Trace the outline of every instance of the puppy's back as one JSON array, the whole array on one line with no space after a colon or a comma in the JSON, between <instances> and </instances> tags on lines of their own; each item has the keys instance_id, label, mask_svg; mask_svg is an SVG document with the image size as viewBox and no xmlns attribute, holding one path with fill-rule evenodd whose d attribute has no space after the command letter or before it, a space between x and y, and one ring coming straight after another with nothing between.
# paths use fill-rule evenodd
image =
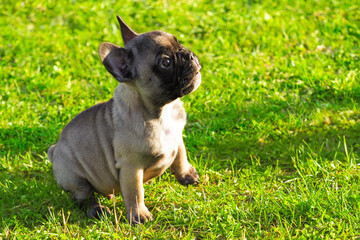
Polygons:
<instances>
[{"instance_id":1,"label":"puppy's back","mask_svg":"<svg viewBox=\"0 0 360 240\"><path fill-rule=\"evenodd\" d=\"M76 175L80 179L85 179L98 191L102 193L107 194L108 189L101 189L105 187L113 189L118 182L118 173L115 166L113 140L114 136L112 109L113 107L113 101L112 99L107 102L98 104L82 112L66 125L62 132L58 142L49 148L48 152L49 158L53 165L54 175L58 183L68 190L64 185L67 185L67 179L74 179Z\"/></svg>"}]
</instances>

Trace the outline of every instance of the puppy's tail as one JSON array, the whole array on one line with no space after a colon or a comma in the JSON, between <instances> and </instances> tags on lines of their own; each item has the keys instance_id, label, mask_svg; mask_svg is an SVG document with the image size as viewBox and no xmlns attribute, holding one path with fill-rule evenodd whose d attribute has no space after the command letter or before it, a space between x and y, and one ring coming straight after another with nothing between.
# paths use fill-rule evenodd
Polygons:
<instances>
[{"instance_id":1,"label":"puppy's tail","mask_svg":"<svg viewBox=\"0 0 360 240\"><path fill-rule=\"evenodd\" d=\"M56 145L51 145L53 146L50 146L47 152L48 157L51 163L53 163L53 160L52 159L55 148Z\"/></svg>"}]
</instances>

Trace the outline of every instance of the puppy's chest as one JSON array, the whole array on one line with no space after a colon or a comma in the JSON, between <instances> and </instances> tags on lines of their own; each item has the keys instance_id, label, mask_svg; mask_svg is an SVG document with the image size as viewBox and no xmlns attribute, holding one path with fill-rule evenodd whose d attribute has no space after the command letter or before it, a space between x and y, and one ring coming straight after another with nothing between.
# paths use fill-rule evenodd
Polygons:
<instances>
[{"instance_id":1,"label":"puppy's chest","mask_svg":"<svg viewBox=\"0 0 360 240\"><path fill-rule=\"evenodd\" d=\"M177 102L166 107L159 118L150 119L146 120L141 118L133 119L131 128L121 128L121 131L115 141L115 144L117 159L116 167L120 169L122 164L131 164L135 161L146 169L157 171L160 171L169 166L174 159L178 150L179 145L182 138L182 133L185 123L186 115L181 103L182 102Z\"/></svg>"},{"instance_id":2,"label":"puppy's chest","mask_svg":"<svg viewBox=\"0 0 360 240\"><path fill-rule=\"evenodd\" d=\"M182 137L183 123L173 120L169 120L161 123L155 128L157 128L149 137L149 141L150 145L149 145L151 153L155 157L161 156L166 157L173 154L173 150L176 149L177 151L178 144Z\"/></svg>"},{"instance_id":3,"label":"puppy's chest","mask_svg":"<svg viewBox=\"0 0 360 240\"><path fill-rule=\"evenodd\" d=\"M179 144L182 138L182 131L185 123L185 119L173 119L170 114L160 121L153 124L151 133L148 137L149 145L149 153L148 158L144 160L147 166L153 168L162 168L172 162L177 152Z\"/></svg>"}]
</instances>

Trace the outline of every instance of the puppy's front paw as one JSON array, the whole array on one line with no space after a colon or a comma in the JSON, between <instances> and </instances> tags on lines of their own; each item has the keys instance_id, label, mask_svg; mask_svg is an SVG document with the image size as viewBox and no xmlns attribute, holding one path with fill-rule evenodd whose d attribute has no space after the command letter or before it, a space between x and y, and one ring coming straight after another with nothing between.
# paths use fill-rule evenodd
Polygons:
<instances>
[{"instance_id":1,"label":"puppy's front paw","mask_svg":"<svg viewBox=\"0 0 360 240\"><path fill-rule=\"evenodd\" d=\"M148 221L151 221L153 218L151 214L148 210L147 208L143 209L137 209L137 211L131 211L129 215L128 213L128 219L131 225L140 224L144 223Z\"/></svg>"},{"instance_id":2,"label":"puppy's front paw","mask_svg":"<svg viewBox=\"0 0 360 240\"><path fill-rule=\"evenodd\" d=\"M189 170L186 172L182 174L175 173L175 176L179 183L185 186L190 185L197 185L199 182L199 176L197 173L196 169L192 166L190 166Z\"/></svg>"}]
</instances>

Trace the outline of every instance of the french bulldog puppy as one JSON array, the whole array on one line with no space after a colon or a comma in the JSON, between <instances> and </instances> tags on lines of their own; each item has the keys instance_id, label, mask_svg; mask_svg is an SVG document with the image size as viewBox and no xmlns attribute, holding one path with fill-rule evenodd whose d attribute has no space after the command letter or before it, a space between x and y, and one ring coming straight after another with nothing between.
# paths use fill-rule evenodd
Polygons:
<instances>
[{"instance_id":1,"label":"french bulldog puppy","mask_svg":"<svg viewBox=\"0 0 360 240\"><path fill-rule=\"evenodd\" d=\"M98 217L108 210L96 202L94 192L106 195L121 192L126 209L128 219L131 224L142 223L153 218L144 203L144 192L143 183L162 174L169 166L181 185L198 184L199 177L194 167L188 162L182 136L182 132L187 119L180 97L190 93L199 87L201 79L199 59L195 54L181 45L173 35L162 31L154 31L141 34L136 33L124 23L121 18L117 17L120 24L121 32L125 47L123 48L107 42L100 44L99 53L102 62L106 69L120 82L115 90L113 97L109 101L98 104L82 112L65 126L56 145L52 145L48 151L48 156L52 164L55 180L61 187L70 192L76 202L86 207L88 217Z\"/></svg>"}]
</instances>

